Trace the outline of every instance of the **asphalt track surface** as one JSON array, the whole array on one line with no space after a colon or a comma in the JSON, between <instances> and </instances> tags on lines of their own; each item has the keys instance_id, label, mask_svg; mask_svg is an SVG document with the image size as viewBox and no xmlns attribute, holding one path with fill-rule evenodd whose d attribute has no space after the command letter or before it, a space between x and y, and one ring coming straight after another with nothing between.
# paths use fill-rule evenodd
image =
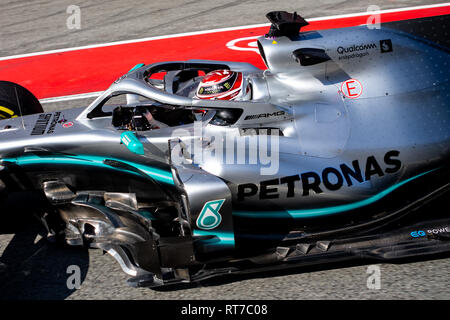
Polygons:
<instances>
[{"instance_id":1,"label":"asphalt track surface","mask_svg":"<svg viewBox=\"0 0 450 320\"><path fill-rule=\"evenodd\" d=\"M101 251L78 248L67 248L48 243L42 237L45 231L38 225L25 223L28 219L20 218L10 227L0 230L0 284L0 299L221 299L437 299L450 299L450 257L440 257L436 259L398 264L377 264L381 272L381 289L371 289L367 288L368 265L333 265L328 267L301 269L285 272L276 272L243 277L222 278L196 285L166 290L139 289L128 287L125 281L127 277L110 255L103 255ZM358 0L342 1L233 1L225 2L204 0L200 1L177 0L173 1L78 1L77 5L81 7L81 30L68 30L66 26L67 14L65 9L75 1L37 1L5 0L0 3L0 56L5 56L100 43L251 24L266 23L265 13L274 10L299 11L305 18L326 16L366 11L369 5L377 5L382 9L386 9L438 3L443 1L388 1L372 0L367 2ZM80 266L82 280L80 288L71 290L67 286L67 268L72 265ZM90 100L78 100L44 105L46 110L68 108L87 104ZM69 78L71 70L64 70Z\"/></svg>"}]
</instances>

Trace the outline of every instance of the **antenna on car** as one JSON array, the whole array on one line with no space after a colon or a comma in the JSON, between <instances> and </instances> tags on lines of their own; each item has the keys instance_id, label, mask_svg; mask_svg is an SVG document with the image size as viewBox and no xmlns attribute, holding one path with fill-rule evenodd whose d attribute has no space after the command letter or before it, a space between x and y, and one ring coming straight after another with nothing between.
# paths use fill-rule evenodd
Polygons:
<instances>
[{"instance_id":1,"label":"antenna on car","mask_svg":"<svg viewBox=\"0 0 450 320\"><path fill-rule=\"evenodd\" d=\"M304 18L297 14L297 12L291 13L284 11L273 11L266 14L266 16L271 23L272 23L269 32L264 37L278 37L285 36L289 37L298 35L302 27L309 25L309 24Z\"/></svg>"},{"instance_id":2,"label":"antenna on car","mask_svg":"<svg viewBox=\"0 0 450 320\"><path fill-rule=\"evenodd\" d=\"M19 97L17 90L17 88L18 87L14 86L15 93L18 106L21 120L24 131L25 129L24 121L23 117L22 110Z\"/></svg>"}]
</instances>

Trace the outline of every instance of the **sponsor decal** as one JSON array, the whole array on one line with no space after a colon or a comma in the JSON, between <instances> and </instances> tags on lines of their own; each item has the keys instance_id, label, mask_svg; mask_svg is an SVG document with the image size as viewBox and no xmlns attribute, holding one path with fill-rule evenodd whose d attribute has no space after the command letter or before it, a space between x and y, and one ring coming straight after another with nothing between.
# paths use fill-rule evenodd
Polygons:
<instances>
[{"instance_id":1,"label":"sponsor decal","mask_svg":"<svg viewBox=\"0 0 450 320\"><path fill-rule=\"evenodd\" d=\"M426 232L429 234L437 234L446 233L450 233L450 227L448 226L444 227L440 227L426 230L428 231Z\"/></svg>"},{"instance_id":2,"label":"sponsor decal","mask_svg":"<svg viewBox=\"0 0 450 320\"><path fill-rule=\"evenodd\" d=\"M127 74L125 74L123 75L113 82L115 83L116 83L116 84L120 82L127 77Z\"/></svg>"},{"instance_id":3,"label":"sponsor decal","mask_svg":"<svg viewBox=\"0 0 450 320\"><path fill-rule=\"evenodd\" d=\"M368 156L362 169L358 160L354 160L351 165L343 163L338 168L330 167L324 168L321 173L313 172L306 172L299 174L259 182L259 186L253 183L247 183L238 185L238 193L237 195L238 201L242 201L251 196L259 195L259 199L263 200L268 199L277 199L281 197L291 198L296 195L296 182L300 182L302 187L302 196L309 196L313 190L316 194L322 193L324 188L335 192L345 185L351 187L355 181L361 183L370 180L372 176L382 176L399 171L402 165L401 161L398 159L400 152L396 150L391 150L386 153L383 160L388 167L383 171L377 159L373 156ZM277 186L283 185L282 190L287 190L281 195Z\"/></svg>"},{"instance_id":4,"label":"sponsor decal","mask_svg":"<svg viewBox=\"0 0 450 320\"><path fill-rule=\"evenodd\" d=\"M44 114L40 114L35 124L31 133L31 135L42 135L46 132L47 134L51 134L54 133L55 128L58 123L60 123L59 117L60 119L61 112L56 112L54 113ZM47 131L47 129L48 125L49 127Z\"/></svg>"},{"instance_id":5,"label":"sponsor decal","mask_svg":"<svg viewBox=\"0 0 450 320\"><path fill-rule=\"evenodd\" d=\"M359 97L362 94L363 90L362 84L357 80L355 79L349 79L341 84L341 91L344 95L346 98L355 99Z\"/></svg>"},{"instance_id":6,"label":"sponsor decal","mask_svg":"<svg viewBox=\"0 0 450 320\"><path fill-rule=\"evenodd\" d=\"M63 114L62 117L58 122L58 123L62 124L68 121L67 118L66 120Z\"/></svg>"},{"instance_id":7,"label":"sponsor decal","mask_svg":"<svg viewBox=\"0 0 450 320\"><path fill-rule=\"evenodd\" d=\"M357 52L358 51L365 51L378 48L376 47L378 46L374 43L369 44L353 45L349 47L343 47L341 46L337 48L337 52L340 54Z\"/></svg>"},{"instance_id":8,"label":"sponsor decal","mask_svg":"<svg viewBox=\"0 0 450 320\"><path fill-rule=\"evenodd\" d=\"M244 120L252 120L261 118L276 117L285 115L285 111L276 111L278 112L268 113L264 113L253 115L249 115L244 118Z\"/></svg>"},{"instance_id":9,"label":"sponsor decal","mask_svg":"<svg viewBox=\"0 0 450 320\"><path fill-rule=\"evenodd\" d=\"M450 227L448 226L444 226L442 227L437 227L428 229L425 231L421 230L413 231L410 233L411 237L415 238L424 237L428 234L429 235L436 235L444 233L450 233Z\"/></svg>"},{"instance_id":10,"label":"sponsor decal","mask_svg":"<svg viewBox=\"0 0 450 320\"><path fill-rule=\"evenodd\" d=\"M45 132L47 128L49 122L52 116L52 114L50 113L48 114L40 114L35 124L31 133L31 135L43 135Z\"/></svg>"},{"instance_id":11,"label":"sponsor decal","mask_svg":"<svg viewBox=\"0 0 450 320\"><path fill-rule=\"evenodd\" d=\"M196 224L198 228L205 230L210 230L215 228L219 226L222 220L222 216L219 212L222 206L226 199L220 199L218 200L214 200L206 202L203 207L197 219Z\"/></svg>"},{"instance_id":12,"label":"sponsor decal","mask_svg":"<svg viewBox=\"0 0 450 320\"><path fill-rule=\"evenodd\" d=\"M381 53L383 53L392 52L393 50L392 41L389 39L385 39L387 40L380 40L380 49Z\"/></svg>"},{"instance_id":13,"label":"sponsor decal","mask_svg":"<svg viewBox=\"0 0 450 320\"><path fill-rule=\"evenodd\" d=\"M414 238L422 237L426 236L426 233L424 231L420 230L416 231L414 231L409 234Z\"/></svg>"},{"instance_id":14,"label":"sponsor decal","mask_svg":"<svg viewBox=\"0 0 450 320\"><path fill-rule=\"evenodd\" d=\"M67 123L63 123L62 125L64 128L68 128L73 126L73 122L65 122Z\"/></svg>"},{"instance_id":15,"label":"sponsor decal","mask_svg":"<svg viewBox=\"0 0 450 320\"><path fill-rule=\"evenodd\" d=\"M339 60L343 60L357 58L361 58L369 55L369 51L377 48L377 45L374 43L369 43L371 44L367 44L353 45L349 47L343 47L341 46L337 48L337 52L339 55Z\"/></svg>"},{"instance_id":16,"label":"sponsor decal","mask_svg":"<svg viewBox=\"0 0 450 320\"><path fill-rule=\"evenodd\" d=\"M352 45L348 47L339 46L336 50L339 55L338 60L346 60L356 58L361 58L369 55L373 50L378 48L378 45L375 43L370 43L368 44L364 44ZM391 39L386 39L384 40L380 40L379 43L380 53L393 52L393 48Z\"/></svg>"},{"instance_id":17,"label":"sponsor decal","mask_svg":"<svg viewBox=\"0 0 450 320\"><path fill-rule=\"evenodd\" d=\"M356 58L361 58L370 54L368 52L364 52L362 53L357 53L349 55L339 56L339 60L346 60Z\"/></svg>"},{"instance_id":18,"label":"sponsor decal","mask_svg":"<svg viewBox=\"0 0 450 320\"><path fill-rule=\"evenodd\" d=\"M122 135L121 139L122 143L126 145L127 146L130 144L128 143L132 143L131 142L130 138L126 135Z\"/></svg>"},{"instance_id":19,"label":"sponsor decal","mask_svg":"<svg viewBox=\"0 0 450 320\"><path fill-rule=\"evenodd\" d=\"M50 122L50 126L47 132L47 134L49 134L53 133L56 126L59 121L59 118L61 114L61 112L55 112L52 121Z\"/></svg>"}]
</instances>

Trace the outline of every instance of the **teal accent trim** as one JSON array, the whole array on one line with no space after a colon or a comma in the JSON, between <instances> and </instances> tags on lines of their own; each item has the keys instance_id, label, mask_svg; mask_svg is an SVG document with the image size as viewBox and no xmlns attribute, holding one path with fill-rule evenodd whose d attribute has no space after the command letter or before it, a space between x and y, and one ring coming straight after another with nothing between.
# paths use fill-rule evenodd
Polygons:
<instances>
[{"instance_id":1,"label":"teal accent trim","mask_svg":"<svg viewBox=\"0 0 450 320\"><path fill-rule=\"evenodd\" d=\"M5 161L13 162L20 166L39 164L50 164L54 163L63 164L93 166L113 169L130 172L129 170L116 168L103 163L106 159L119 161L138 169L148 176L155 180L168 184L174 185L173 177L171 173L160 169L124 160L110 157L103 157L87 155L76 155L72 156L64 155L53 155L47 156L27 155L22 157L1 159Z\"/></svg>"},{"instance_id":2,"label":"teal accent trim","mask_svg":"<svg viewBox=\"0 0 450 320\"><path fill-rule=\"evenodd\" d=\"M140 215L148 219L153 220L157 220L157 218L151 213L145 210L140 210L138 211L137 211Z\"/></svg>"},{"instance_id":3,"label":"teal accent trim","mask_svg":"<svg viewBox=\"0 0 450 320\"><path fill-rule=\"evenodd\" d=\"M132 131L126 131L121 134L120 141L132 152L139 155L144 155L144 146L134 134Z\"/></svg>"},{"instance_id":4,"label":"teal accent trim","mask_svg":"<svg viewBox=\"0 0 450 320\"><path fill-rule=\"evenodd\" d=\"M145 65L144 63L140 63L140 64L135 65L133 68L128 71L128 73L129 73L135 70L144 66Z\"/></svg>"},{"instance_id":5,"label":"teal accent trim","mask_svg":"<svg viewBox=\"0 0 450 320\"><path fill-rule=\"evenodd\" d=\"M410 178L394 185L375 195L364 200L348 204L329 207L312 209L299 209L280 211L233 211L233 215L242 217L253 218L309 218L345 212L348 211L372 204L386 196L390 193L409 182L414 180L438 169L433 169Z\"/></svg>"},{"instance_id":6,"label":"teal accent trim","mask_svg":"<svg viewBox=\"0 0 450 320\"><path fill-rule=\"evenodd\" d=\"M235 244L234 232L220 232L212 231L198 230L194 230L193 233L194 236L213 236L219 240L219 245L228 246L234 246Z\"/></svg>"}]
</instances>

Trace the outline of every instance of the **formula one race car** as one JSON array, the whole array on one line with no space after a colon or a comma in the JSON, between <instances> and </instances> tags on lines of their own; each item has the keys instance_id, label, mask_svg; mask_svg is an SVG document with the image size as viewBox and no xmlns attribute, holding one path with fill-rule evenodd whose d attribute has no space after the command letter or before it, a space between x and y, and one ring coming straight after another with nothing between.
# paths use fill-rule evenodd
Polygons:
<instances>
[{"instance_id":1,"label":"formula one race car","mask_svg":"<svg viewBox=\"0 0 450 320\"><path fill-rule=\"evenodd\" d=\"M426 256L450 251L450 218L448 210L430 210L429 206L448 197L450 147L449 46L430 25L446 28L450 18L446 16L382 24L380 28L370 29L365 26L309 32L300 31L308 23L296 13L272 12L267 15L272 24L268 33L256 39L260 54L267 67L264 71L246 63L196 60L168 62L136 66L117 80L88 107L44 113L37 100L26 89L11 83L1 82L0 116L7 119L0 121L0 200L3 214L13 214L17 200L35 194L27 203L43 220L51 238L62 239L68 244L99 248L111 254L130 276L130 285L155 287L174 283L199 281L213 276L365 258L387 261L414 256Z\"/></svg>"}]
</instances>

